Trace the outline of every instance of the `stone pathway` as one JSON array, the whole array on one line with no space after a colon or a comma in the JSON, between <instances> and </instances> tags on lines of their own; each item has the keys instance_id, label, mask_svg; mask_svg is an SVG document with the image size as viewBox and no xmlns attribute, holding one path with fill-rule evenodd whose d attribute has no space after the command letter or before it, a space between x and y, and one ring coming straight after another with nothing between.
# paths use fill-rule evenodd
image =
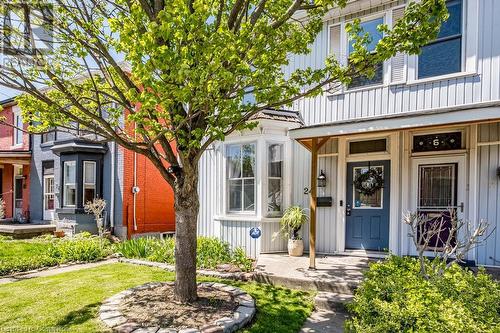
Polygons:
<instances>
[{"instance_id":1,"label":"stone pathway","mask_svg":"<svg viewBox=\"0 0 500 333\"><path fill-rule=\"evenodd\" d=\"M325 310L315 310L307 320L300 332L301 333L344 333L344 322L347 317L345 313L337 311Z\"/></svg>"},{"instance_id":2,"label":"stone pathway","mask_svg":"<svg viewBox=\"0 0 500 333\"><path fill-rule=\"evenodd\" d=\"M97 262L84 264L72 264L50 268L38 271L35 271L16 274L18 275L2 278L0 278L0 285L13 282L39 277L44 277L51 276L63 273L81 270L118 262L118 259L113 258Z\"/></svg>"}]
</instances>

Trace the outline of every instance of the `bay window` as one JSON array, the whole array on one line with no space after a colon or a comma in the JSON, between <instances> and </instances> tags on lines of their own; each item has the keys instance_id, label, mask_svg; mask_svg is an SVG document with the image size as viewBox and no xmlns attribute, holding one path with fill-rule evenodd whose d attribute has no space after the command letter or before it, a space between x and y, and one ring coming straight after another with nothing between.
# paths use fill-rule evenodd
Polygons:
<instances>
[{"instance_id":1,"label":"bay window","mask_svg":"<svg viewBox=\"0 0 500 333\"><path fill-rule=\"evenodd\" d=\"M83 164L83 204L90 202L96 197L96 161L84 161Z\"/></svg>"},{"instance_id":2,"label":"bay window","mask_svg":"<svg viewBox=\"0 0 500 333\"><path fill-rule=\"evenodd\" d=\"M63 189L64 195L63 202L63 206L68 207L72 207L76 206L76 161L65 161L63 164Z\"/></svg>"},{"instance_id":3,"label":"bay window","mask_svg":"<svg viewBox=\"0 0 500 333\"><path fill-rule=\"evenodd\" d=\"M282 184L283 164L283 144L269 144L267 148L267 173L268 177L267 200L267 215L271 217L280 216L283 210L282 201L283 203L283 188Z\"/></svg>"},{"instance_id":4,"label":"bay window","mask_svg":"<svg viewBox=\"0 0 500 333\"><path fill-rule=\"evenodd\" d=\"M228 212L255 212L256 193L255 188L255 178L256 172L255 168L256 160L256 147L255 143L248 143L246 144L234 144L228 145L226 149L227 163L227 174L228 208Z\"/></svg>"}]
</instances>

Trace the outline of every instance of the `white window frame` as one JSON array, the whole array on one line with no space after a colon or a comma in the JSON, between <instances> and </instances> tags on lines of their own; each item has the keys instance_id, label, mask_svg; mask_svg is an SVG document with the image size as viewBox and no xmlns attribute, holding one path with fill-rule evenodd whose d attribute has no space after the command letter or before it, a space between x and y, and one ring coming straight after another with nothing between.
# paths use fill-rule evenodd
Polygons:
<instances>
[{"instance_id":1,"label":"white window frame","mask_svg":"<svg viewBox=\"0 0 500 333\"><path fill-rule=\"evenodd\" d=\"M467 0L462 0L462 12L461 35L461 48L460 63L460 71L443 75L439 75L423 78L419 78L419 74L418 72L420 56L418 55L416 56L415 71L415 79L418 81L432 79L440 77L445 77L451 75L456 75L464 72L466 59L465 54L466 42L465 44L466 21L466 4Z\"/></svg>"},{"instance_id":2,"label":"white window frame","mask_svg":"<svg viewBox=\"0 0 500 333\"><path fill-rule=\"evenodd\" d=\"M265 156L266 154L265 163L266 185L263 189L264 192L263 197L264 198L263 215L266 217L274 218L282 216L284 211L285 201L285 189L284 182L286 178L285 168L286 160L285 156L286 147L284 141L279 141L267 140L265 144ZM281 203L281 211L277 212L272 212L268 211L269 201L268 197L269 195L269 179L280 179ZM282 160L281 169L281 177L271 177L269 174L269 162L270 164L269 155L269 147L272 145L280 145L281 147Z\"/></svg>"},{"instance_id":3,"label":"white window frame","mask_svg":"<svg viewBox=\"0 0 500 333\"><path fill-rule=\"evenodd\" d=\"M76 160L66 160L68 161L63 161L63 171L62 169L63 175L63 207L76 207L77 201L77 165ZM66 165L69 165L72 164L74 168L74 172L75 176L74 182L70 183L67 182L66 177ZM74 204L68 204L67 201L67 195L68 185L73 185L75 189L75 200Z\"/></svg>"},{"instance_id":4,"label":"white window frame","mask_svg":"<svg viewBox=\"0 0 500 333\"><path fill-rule=\"evenodd\" d=\"M436 76L419 79L418 76L418 55L407 56L407 60L408 70L407 72L408 78L406 85L412 85L431 82L465 77L476 76L477 74L477 65L479 46L479 0L462 0L462 37L461 54L461 71L459 72Z\"/></svg>"},{"instance_id":5,"label":"white window frame","mask_svg":"<svg viewBox=\"0 0 500 333\"><path fill-rule=\"evenodd\" d=\"M258 153L259 149L257 141L249 141L245 142L234 142L228 143L224 145L224 176L225 210L227 214L234 215L255 215L257 212L258 200L258 196L257 189L258 191L257 180L259 165ZM255 164L254 177L243 177L243 173L240 178L231 178L234 179L242 179L242 195L244 191L244 179L254 179L254 210L243 210L244 207L242 206L242 210L230 210L229 203L229 180L227 168L228 162L227 149L231 146L240 146L240 150L243 145L254 145L255 151Z\"/></svg>"},{"instance_id":6,"label":"white window frame","mask_svg":"<svg viewBox=\"0 0 500 333\"><path fill-rule=\"evenodd\" d=\"M20 128L24 128L23 124L24 125L21 113L20 108L16 106L14 107L13 108L13 121L14 125L13 134L13 146L18 147L23 145L23 139L24 137L23 132ZM19 119L20 123L19 125L18 121Z\"/></svg>"},{"instance_id":7,"label":"white window frame","mask_svg":"<svg viewBox=\"0 0 500 333\"><path fill-rule=\"evenodd\" d=\"M388 73L388 68L387 61L384 61L382 71L382 82L380 83L369 84L362 86L351 88L347 86L345 88L345 92L348 93L381 87L382 87L386 84ZM345 51L345 57L342 63L347 65L349 56L349 45L350 41L347 33L345 30L345 26L347 23L351 23L355 20L353 19L346 21L342 24L341 37L342 41L341 42ZM382 24L388 24L388 11L381 12L370 14L362 17L358 17L355 19L360 19L360 23L374 20L382 18L383 22ZM330 36L327 37L330 39Z\"/></svg>"},{"instance_id":8,"label":"white window frame","mask_svg":"<svg viewBox=\"0 0 500 333\"><path fill-rule=\"evenodd\" d=\"M84 205L86 204L85 199L85 191L89 186L94 189L94 199L96 198L97 190L97 165L96 161L92 161L86 160L83 163L82 185L82 200L83 200L82 204ZM94 183L86 183L85 181L86 173L86 169L88 164L93 164L94 166Z\"/></svg>"}]
</instances>

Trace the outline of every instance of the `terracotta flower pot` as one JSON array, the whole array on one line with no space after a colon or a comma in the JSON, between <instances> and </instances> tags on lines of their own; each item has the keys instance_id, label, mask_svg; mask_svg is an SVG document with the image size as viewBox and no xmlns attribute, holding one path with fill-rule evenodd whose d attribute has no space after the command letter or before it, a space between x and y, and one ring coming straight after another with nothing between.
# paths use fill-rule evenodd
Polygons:
<instances>
[{"instance_id":1,"label":"terracotta flower pot","mask_svg":"<svg viewBox=\"0 0 500 333\"><path fill-rule=\"evenodd\" d=\"M62 230L58 230L60 231L54 231L54 235L59 238L61 238L65 236L65 232Z\"/></svg>"},{"instance_id":2,"label":"terracotta flower pot","mask_svg":"<svg viewBox=\"0 0 500 333\"><path fill-rule=\"evenodd\" d=\"M289 239L288 242L288 252L290 256L296 256L294 257L302 256L303 254L304 247L303 240L295 240Z\"/></svg>"}]
</instances>

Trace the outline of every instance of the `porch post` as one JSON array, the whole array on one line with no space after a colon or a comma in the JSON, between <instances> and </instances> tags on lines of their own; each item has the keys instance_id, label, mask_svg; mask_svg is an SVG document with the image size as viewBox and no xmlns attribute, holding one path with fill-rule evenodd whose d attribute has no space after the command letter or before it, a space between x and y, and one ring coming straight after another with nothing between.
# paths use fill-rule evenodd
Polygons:
<instances>
[{"instance_id":1,"label":"porch post","mask_svg":"<svg viewBox=\"0 0 500 333\"><path fill-rule=\"evenodd\" d=\"M317 166L318 158L317 154L318 148L318 141L317 137L312 139L311 156L311 176L310 203L309 244L310 269L316 269L315 260L316 255L315 251L316 229L316 211L317 183Z\"/></svg>"}]
</instances>

